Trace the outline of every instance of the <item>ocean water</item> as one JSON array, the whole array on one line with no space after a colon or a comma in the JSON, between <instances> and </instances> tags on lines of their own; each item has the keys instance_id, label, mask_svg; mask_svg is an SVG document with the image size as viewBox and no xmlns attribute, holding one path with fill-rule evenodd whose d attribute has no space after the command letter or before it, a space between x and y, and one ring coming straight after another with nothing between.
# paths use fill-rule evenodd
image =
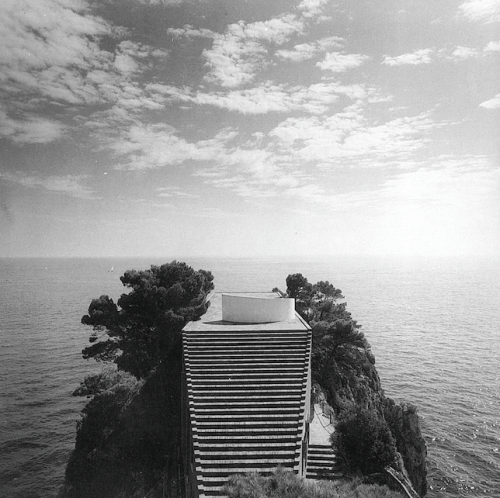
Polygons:
<instances>
[{"instance_id":1,"label":"ocean water","mask_svg":"<svg viewBox=\"0 0 500 498\"><path fill-rule=\"evenodd\" d=\"M268 291L276 286L284 290L288 273L301 273L311 281L328 280L343 291L353 317L360 323L372 347L386 394L398 401L410 401L418 406L428 450L430 498L473 497L500 497L500 262L492 260L419 260L333 257L328 259L285 260L281 259L186 259L187 264L214 272L217 291ZM99 369L98 364L81 359L81 351L87 344L90 329L79 323L92 298L107 294L116 300L124 290L118 277L127 269L140 269L170 261L166 259L0 259L0 496L7 498L46 498L56 496L63 482L65 466L74 445L76 424L86 400L70 396L86 374Z\"/></svg>"}]
</instances>

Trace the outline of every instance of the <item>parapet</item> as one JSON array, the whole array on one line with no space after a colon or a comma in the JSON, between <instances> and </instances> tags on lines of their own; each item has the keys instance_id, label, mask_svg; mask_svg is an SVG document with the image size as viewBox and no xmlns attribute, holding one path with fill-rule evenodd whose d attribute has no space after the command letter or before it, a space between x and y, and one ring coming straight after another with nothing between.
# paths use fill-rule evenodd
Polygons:
<instances>
[{"instance_id":1,"label":"parapet","mask_svg":"<svg viewBox=\"0 0 500 498\"><path fill-rule=\"evenodd\" d=\"M257 297L245 295L226 294L222 294L222 320L235 323L269 323L287 321L295 320L295 301L293 298L271 297Z\"/></svg>"},{"instance_id":2,"label":"parapet","mask_svg":"<svg viewBox=\"0 0 500 498\"><path fill-rule=\"evenodd\" d=\"M276 292L230 292L220 293L214 292L209 298L210 304L206 313L197 320L189 322L184 328L185 331L196 331L209 334L214 331L224 330L228 332L245 331L258 331L262 332L273 331L286 331L309 330L309 326L294 309L294 299L283 298Z\"/></svg>"}]
</instances>

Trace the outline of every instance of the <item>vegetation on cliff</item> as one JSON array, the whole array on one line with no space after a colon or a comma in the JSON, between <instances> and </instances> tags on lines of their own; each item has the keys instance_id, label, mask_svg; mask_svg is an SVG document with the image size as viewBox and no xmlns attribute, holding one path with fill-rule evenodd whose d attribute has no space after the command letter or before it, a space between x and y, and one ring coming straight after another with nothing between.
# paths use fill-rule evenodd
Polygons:
<instances>
[{"instance_id":1,"label":"vegetation on cliff","mask_svg":"<svg viewBox=\"0 0 500 498\"><path fill-rule=\"evenodd\" d=\"M106 295L92 301L82 323L92 326L91 345L83 350L83 356L103 362L105 367L101 373L87 376L74 394L90 398L78 423L75 449L66 468L66 482L60 496L64 498L98 498L141 497L154 487L167 471L169 483L175 485L180 444L181 331L186 322L202 315L207 309L207 295L214 288L211 272L194 270L184 263L174 262L142 271L127 271L120 280L130 291L120 297L116 304ZM339 422L336 447L350 471L369 473L376 471L393 459L394 447L401 453L415 488L422 497L425 493L425 445L419 431L418 417L413 406L396 404L384 396L369 344L355 321L347 310L341 291L328 282L309 283L300 273L287 277L287 295L296 299L296 309L313 329L313 381L320 386L328 402L336 411ZM326 496L323 490L278 473L275 481L265 481L255 476L230 480L231 496L286 496L275 491L287 483L293 489L302 489L302 496ZM350 497L348 483L341 487L331 484L331 496ZM257 486L254 494L245 494L249 481ZM270 485L269 494L259 494L258 489ZM365 494L369 497L388 497L392 494Z\"/></svg>"},{"instance_id":2,"label":"vegetation on cliff","mask_svg":"<svg viewBox=\"0 0 500 498\"><path fill-rule=\"evenodd\" d=\"M391 490L386 486L371 485L362 483L356 480L347 482L333 481L310 481L299 478L296 474L278 468L272 476L264 477L257 474L238 475L232 476L223 491L229 498L403 498L400 494Z\"/></svg>"},{"instance_id":3,"label":"vegetation on cliff","mask_svg":"<svg viewBox=\"0 0 500 498\"><path fill-rule=\"evenodd\" d=\"M313 334L312 367L313 381L318 384L336 413L338 421L338 432L334 439L337 453L342 457L346 470L352 473L360 472L367 474L379 471L392 461L398 467L395 449L401 454L405 468L398 468L403 473L407 471L414 489L421 496L425 496L427 490L426 475L426 448L415 407L408 404L398 405L384 394L375 365L375 359L360 326L347 310L342 292L327 281L311 285L301 273L287 276L287 295L296 299L296 309L311 326Z\"/></svg>"},{"instance_id":4,"label":"vegetation on cliff","mask_svg":"<svg viewBox=\"0 0 500 498\"><path fill-rule=\"evenodd\" d=\"M206 296L213 288L213 275L205 270L196 271L184 263L174 262L160 266L151 266L150 270L125 272L120 281L131 291L121 296L116 304L107 295L91 301L88 313L81 322L94 328L90 338L91 345L83 350L83 356L103 362L106 366L101 373L87 376L73 395L90 397L82 413L82 417L78 424L75 448L66 470L66 483L60 495L66 498L144 496L157 482L166 469L175 477L180 445L181 331L186 322L201 316L207 308Z\"/></svg>"},{"instance_id":5,"label":"vegetation on cliff","mask_svg":"<svg viewBox=\"0 0 500 498\"><path fill-rule=\"evenodd\" d=\"M127 271L120 279L125 287L131 289L129 293L123 293L116 304L106 294L92 301L89 307L88 314L82 317L83 324L92 326L94 331L90 338L91 345L83 350L83 358L93 358L98 361L114 362L120 370L129 372L138 378L146 378L165 358L168 353L180 343L182 327L189 321L199 318L207 309L206 297L213 288L213 277L211 273L203 270L196 271L183 262L174 262L160 266L152 265L149 270L139 271L133 270Z\"/></svg>"}]
</instances>

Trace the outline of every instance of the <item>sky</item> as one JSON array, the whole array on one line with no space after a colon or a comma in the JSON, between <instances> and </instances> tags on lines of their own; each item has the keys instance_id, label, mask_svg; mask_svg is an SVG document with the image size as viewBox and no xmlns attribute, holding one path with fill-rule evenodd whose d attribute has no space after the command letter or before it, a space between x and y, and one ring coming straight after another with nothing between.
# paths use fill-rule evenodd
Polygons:
<instances>
[{"instance_id":1,"label":"sky","mask_svg":"<svg viewBox=\"0 0 500 498\"><path fill-rule=\"evenodd\" d=\"M500 0L198 0L0 0L0 257L189 256L249 257L254 256L380 255L415 256L496 255L500 248Z\"/></svg>"}]
</instances>

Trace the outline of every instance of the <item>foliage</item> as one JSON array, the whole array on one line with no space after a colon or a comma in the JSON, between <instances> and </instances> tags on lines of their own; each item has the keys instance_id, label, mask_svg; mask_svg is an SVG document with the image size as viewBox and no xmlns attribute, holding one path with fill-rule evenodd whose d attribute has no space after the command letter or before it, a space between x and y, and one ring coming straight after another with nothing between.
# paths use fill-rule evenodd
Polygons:
<instances>
[{"instance_id":1,"label":"foliage","mask_svg":"<svg viewBox=\"0 0 500 498\"><path fill-rule=\"evenodd\" d=\"M294 298L297 312L308 322L343 320L350 321L357 329L359 327L346 309L346 303L339 303L338 301L344 298L340 290L335 288L332 284L327 281L320 281L313 285L301 274L299 273L289 275L286 280L288 296Z\"/></svg>"},{"instance_id":2,"label":"foliage","mask_svg":"<svg viewBox=\"0 0 500 498\"><path fill-rule=\"evenodd\" d=\"M288 297L295 297L296 310L311 326L313 334L312 367L313 380L319 383L330 395L329 400L338 412L344 398L351 400L365 396L371 387L377 388L379 381L374 367L375 361L368 342L356 322L346 308L347 303L338 301L344 299L342 292L327 281L320 281L313 285L301 273L289 275L286 280Z\"/></svg>"},{"instance_id":3,"label":"foliage","mask_svg":"<svg viewBox=\"0 0 500 498\"><path fill-rule=\"evenodd\" d=\"M380 404L382 394L379 378L375 368L375 359L371 351L370 346L358 324L352 318L346 307L341 291L328 282L321 281L313 285L301 274L288 275L286 282L288 296L296 298L296 309L311 326L313 336L312 359L312 369L313 379L325 391L328 401L334 408L339 419L339 429L336 435L337 451L344 456L345 463L349 470L359 470L366 474L383 468L394 460L395 448L390 429L377 411L364 409L369 406L373 408Z\"/></svg>"},{"instance_id":4,"label":"foliage","mask_svg":"<svg viewBox=\"0 0 500 498\"><path fill-rule=\"evenodd\" d=\"M196 271L184 263L174 261L160 266L152 265L149 270L140 271L132 270L126 271L120 279L125 287L131 289L128 294L122 294L117 303L105 295L91 301L87 315L82 317L82 323L93 327L94 331L89 340L92 344L83 350L83 358L93 358L99 361L116 363L119 369L132 373L136 378L145 378L158 366L166 355L180 340L180 331L187 322L199 318L207 309L207 295L213 288L213 277L211 273L203 270Z\"/></svg>"},{"instance_id":5,"label":"foliage","mask_svg":"<svg viewBox=\"0 0 500 498\"><path fill-rule=\"evenodd\" d=\"M243 475L232 475L223 490L223 494L231 498L401 498L400 494L390 490L385 486L360 484L359 482L321 481L313 481L302 479L294 473L278 468L271 476L265 477L255 473Z\"/></svg>"},{"instance_id":6,"label":"foliage","mask_svg":"<svg viewBox=\"0 0 500 498\"><path fill-rule=\"evenodd\" d=\"M132 375L107 369L104 373L92 377L92 382L82 383L83 390L89 388L93 396L84 409L82 418L78 423L76 445L66 470L65 498L107 498L129 496L145 497L148 490L154 487L169 464L174 468L180 443L180 413L179 406L181 379L180 374L179 355L176 350L146 379L137 381ZM175 472L171 470L170 476L174 476Z\"/></svg>"},{"instance_id":7,"label":"foliage","mask_svg":"<svg viewBox=\"0 0 500 498\"><path fill-rule=\"evenodd\" d=\"M396 454L395 441L387 424L376 410L364 408L358 405L343 411L337 420L335 431L332 435L332 442L338 455L342 458L352 472L360 470L364 475L379 472L394 461Z\"/></svg>"},{"instance_id":8,"label":"foliage","mask_svg":"<svg viewBox=\"0 0 500 498\"><path fill-rule=\"evenodd\" d=\"M148 490L155 486L167 467L171 468L174 477L180 443L181 329L187 321L196 319L207 310L207 294L213 289L213 275L203 270L196 271L184 263L174 261L145 271L127 271L120 279L130 292L121 296L116 304L106 295L92 301L82 323L92 326L91 345L83 350L84 357L110 364L99 373L87 376L73 394L91 398L82 412L82 419L78 422L76 445L66 470L65 498L144 496Z\"/></svg>"},{"instance_id":9,"label":"foliage","mask_svg":"<svg viewBox=\"0 0 500 498\"><path fill-rule=\"evenodd\" d=\"M85 377L84 381L80 383L80 386L73 392L73 396L84 396L91 397L99 394L105 391L112 391L117 386L124 386L128 384L131 389L135 383L135 378L126 372L121 372L110 366L111 367L103 368L100 373L91 374Z\"/></svg>"}]
</instances>

